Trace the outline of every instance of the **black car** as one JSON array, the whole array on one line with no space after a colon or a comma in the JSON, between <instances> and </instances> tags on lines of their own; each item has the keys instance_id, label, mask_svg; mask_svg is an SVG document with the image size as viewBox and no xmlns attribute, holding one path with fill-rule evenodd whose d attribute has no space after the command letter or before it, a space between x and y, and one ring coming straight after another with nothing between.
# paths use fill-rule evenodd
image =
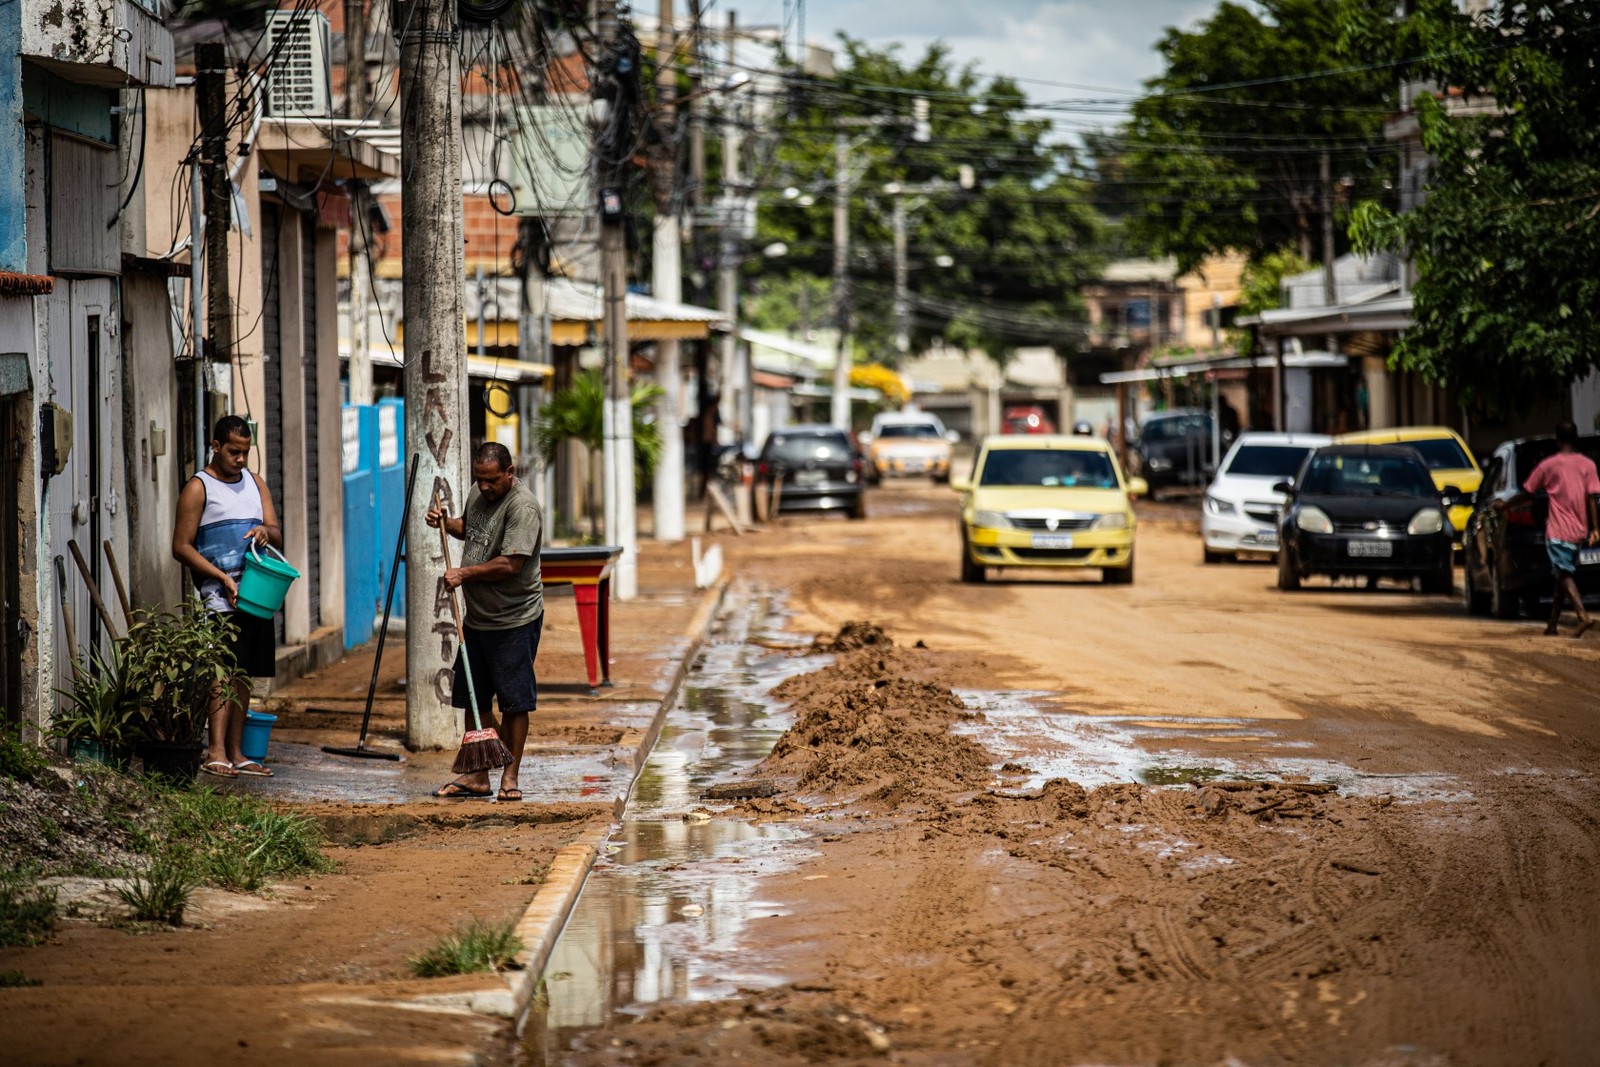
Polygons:
<instances>
[{"instance_id":1,"label":"black car","mask_svg":"<svg viewBox=\"0 0 1600 1067\"><path fill-rule=\"evenodd\" d=\"M1274 486L1287 495L1281 520L1278 587L1293 591L1310 575L1420 578L1424 593L1448 594L1453 590L1452 551L1454 532L1447 517L1448 506L1463 494L1452 486L1439 493L1420 454L1407 446L1355 445L1322 446L1308 455L1294 482Z\"/></svg>"},{"instance_id":2,"label":"black car","mask_svg":"<svg viewBox=\"0 0 1600 1067\"><path fill-rule=\"evenodd\" d=\"M866 518L864 464L853 437L845 431L826 425L798 425L773 431L764 444L757 461L754 490L768 501L777 500L778 512L843 510L853 519Z\"/></svg>"},{"instance_id":3,"label":"black car","mask_svg":"<svg viewBox=\"0 0 1600 1067\"><path fill-rule=\"evenodd\" d=\"M1464 534L1464 580L1468 612L1513 619L1521 608L1531 615L1538 613L1538 601L1552 591L1551 567L1546 550L1545 527L1548 514L1548 502L1543 493L1518 505L1496 509L1496 501L1508 502L1521 494L1521 488L1537 464L1557 450L1553 437L1543 436L1508 441L1499 446L1484 467L1483 479ZM1586 548L1579 553L1577 577L1581 593L1600 593L1600 551ZM1578 451L1600 463L1600 435L1580 436Z\"/></svg>"},{"instance_id":4,"label":"black car","mask_svg":"<svg viewBox=\"0 0 1600 1067\"><path fill-rule=\"evenodd\" d=\"M1151 415L1142 424L1134 448L1139 470L1150 488L1150 499L1155 499L1160 488L1176 486L1204 487L1213 475L1212 450L1212 419L1209 413L1196 410L1174 410ZM1233 434L1225 434L1220 446L1224 452L1231 446Z\"/></svg>"}]
</instances>

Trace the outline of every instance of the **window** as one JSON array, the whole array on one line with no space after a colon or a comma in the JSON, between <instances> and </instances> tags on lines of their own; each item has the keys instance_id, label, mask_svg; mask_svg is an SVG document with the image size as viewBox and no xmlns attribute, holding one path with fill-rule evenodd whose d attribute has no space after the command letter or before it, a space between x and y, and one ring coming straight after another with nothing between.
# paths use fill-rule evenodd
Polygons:
<instances>
[{"instance_id":1,"label":"window","mask_svg":"<svg viewBox=\"0 0 1600 1067\"><path fill-rule=\"evenodd\" d=\"M882 439L898 438L902 439L915 438L928 439L941 437L939 431L932 424L922 423L915 424L906 423L902 424L887 424L882 427L878 436Z\"/></svg>"},{"instance_id":2,"label":"window","mask_svg":"<svg viewBox=\"0 0 1600 1067\"><path fill-rule=\"evenodd\" d=\"M766 449L768 460L792 464L814 462L847 461L852 457L849 443L842 434L836 435L803 434L797 435L773 434L769 439Z\"/></svg>"},{"instance_id":3,"label":"window","mask_svg":"<svg viewBox=\"0 0 1600 1067\"><path fill-rule=\"evenodd\" d=\"M1433 439L1409 441L1401 443L1418 451L1422 456L1424 461L1431 470L1447 469L1470 469L1473 465L1472 461L1459 443L1452 438Z\"/></svg>"},{"instance_id":4,"label":"window","mask_svg":"<svg viewBox=\"0 0 1600 1067\"><path fill-rule=\"evenodd\" d=\"M1311 449L1303 446L1250 445L1240 447L1226 468L1225 474L1293 478Z\"/></svg>"},{"instance_id":5,"label":"window","mask_svg":"<svg viewBox=\"0 0 1600 1067\"><path fill-rule=\"evenodd\" d=\"M1333 454L1316 456L1312 459L1301 487L1303 493L1325 495L1399 495L1404 496L1433 495L1435 488L1425 468L1415 460L1405 456L1385 455Z\"/></svg>"},{"instance_id":6,"label":"window","mask_svg":"<svg viewBox=\"0 0 1600 1067\"><path fill-rule=\"evenodd\" d=\"M1118 485L1115 469L1108 454L1100 451L1006 449L989 452L978 483L985 486L1019 486L1113 488Z\"/></svg>"}]
</instances>

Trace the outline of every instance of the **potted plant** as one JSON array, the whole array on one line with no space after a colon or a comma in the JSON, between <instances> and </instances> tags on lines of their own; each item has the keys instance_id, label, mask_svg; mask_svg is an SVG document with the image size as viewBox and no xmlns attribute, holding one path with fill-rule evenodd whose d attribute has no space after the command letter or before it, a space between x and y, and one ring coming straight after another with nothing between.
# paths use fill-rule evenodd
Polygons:
<instances>
[{"instance_id":1,"label":"potted plant","mask_svg":"<svg viewBox=\"0 0 1600 1067\"><path fill-rule=\"evenodd\" d=\"M125 765L135 707L129 702L119 645L114 644L108 655L92 654L88 666L77 674L74 689L61 691L68 701L67 706L52 719L49 735L65 742L68 755L75 759L87 759L120 768Z\"/></svg>"},{"instance_id":2,"label":"potted plant","mask_svg":"<svg viewBox=\"0 0 1600 1067\"><path fill-rule=\"evenodd\" d=\"M228 646L235 624L224 615L205 610L196 598L188 601L180 612L146 611L130 627L120 646L125 688L133 708L134 749L148 773L177 783L191 783L199 765L212 694L219 691L227 693L244 673L229 660Z\"/></svg>"}]
</instances>

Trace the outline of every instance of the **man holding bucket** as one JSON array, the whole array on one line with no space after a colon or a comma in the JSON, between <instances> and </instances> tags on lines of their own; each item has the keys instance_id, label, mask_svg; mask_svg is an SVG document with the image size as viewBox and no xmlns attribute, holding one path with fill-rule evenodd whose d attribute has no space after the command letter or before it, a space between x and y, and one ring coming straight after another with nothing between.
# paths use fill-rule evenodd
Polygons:
<instances>
[{"instance_id":1,"label":"man holding bucket","mask_svg":"<svg viewBox=\"0 0 1600 1067\"><path fill-rule=\"evenodd\" d=\"M253 440L248 422L231 414L216 422L208 464L184 485L179 497L171 555L190 570L203 604L208 610L229 615L237 631L230 652L235 663L253 678L275 676L275 629L273 619L238 609L238 584L249 547L282 546L282 535L269 489L246 465ZM230 692L214 693L209 714L209 753L201 771L217 777L270 776L273 772L242 754L241 743L250 693L249 682L239 679Z\"/></svg>"}]
</instances>

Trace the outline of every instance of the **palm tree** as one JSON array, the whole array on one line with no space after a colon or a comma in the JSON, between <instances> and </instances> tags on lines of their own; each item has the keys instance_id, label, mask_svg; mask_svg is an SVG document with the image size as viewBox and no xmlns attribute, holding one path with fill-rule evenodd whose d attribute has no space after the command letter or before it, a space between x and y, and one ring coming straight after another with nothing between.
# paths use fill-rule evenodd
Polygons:
<instances>
[{"instance_id":1,"label":"palm tree","mask_svg":"<svg viewBox=\"0 0 1600 1067\"><path fill-rule=\"evenodd\" d=\"M585 508L590 516L590 535L598 539L598 518L594 501L594 488L599 479L596 466L604 447L603 416L606 393L604 377L598 369L578 372L568 388L553 395L538 411L535 432L536 446L546 466L553 463L559 446L564 442L573 441L583 444L588 451L589 473L585 486ZM650 417L650 409L663 394L661 387L651 383L639 383L632 386L631 399L636 484L642 484L651 477L661 452L660 429Z\"/></svg>"}]
</instances>

